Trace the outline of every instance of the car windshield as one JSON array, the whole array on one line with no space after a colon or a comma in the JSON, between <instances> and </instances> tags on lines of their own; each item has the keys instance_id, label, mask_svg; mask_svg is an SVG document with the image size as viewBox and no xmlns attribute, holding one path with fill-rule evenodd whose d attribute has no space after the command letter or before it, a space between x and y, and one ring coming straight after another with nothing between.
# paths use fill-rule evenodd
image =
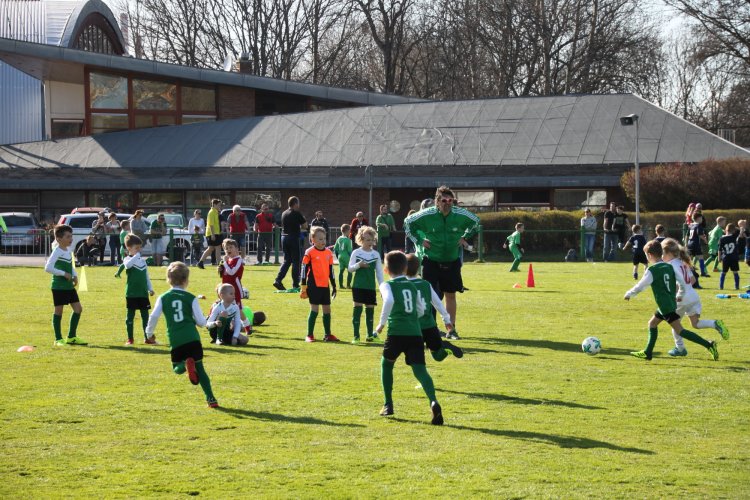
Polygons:
<instances>
[{"instance_id":1,"label":"car windshield","mask_svg":"<svg viewBox=\"0 0 750 500\"><path fill-rule=\"evenodd\" d=\"M180 228L184 227L183 217L179 214L158 214L165 216L165 220L167 227L171 227ZM157 218L157 214L152 214L147 217L147 221L149 224L153 222Z\"/></svg>"},{"instance_id":2,"label":"car windshield","mask_svg":"<svg viewBox=\"0 0 750 500\"><path fill-rule=\"evenodd\" d=\"M13 227L36 227L37 225L34 220L31 216L11 215L0 215L3 219L5 223L8 228Z\"/></svg>"}]
</instances>

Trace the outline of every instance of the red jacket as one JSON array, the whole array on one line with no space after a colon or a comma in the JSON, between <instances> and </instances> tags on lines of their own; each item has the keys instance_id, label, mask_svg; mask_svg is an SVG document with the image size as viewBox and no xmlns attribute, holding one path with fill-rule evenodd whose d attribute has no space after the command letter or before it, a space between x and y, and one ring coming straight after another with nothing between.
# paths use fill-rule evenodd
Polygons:
<instances>
[{"instance_id":1,"label":"red jacket","mask_svg":"<svg viewBox=\"0 0 750 500\"><path fill-rule=\"evenodd\" d=\"M349 234L349 238L354 241L357 233L360 226L369 226L368 220L364 217L361 222L356 216L352 221L350 230Z\"/></svg>"}]
</instances>

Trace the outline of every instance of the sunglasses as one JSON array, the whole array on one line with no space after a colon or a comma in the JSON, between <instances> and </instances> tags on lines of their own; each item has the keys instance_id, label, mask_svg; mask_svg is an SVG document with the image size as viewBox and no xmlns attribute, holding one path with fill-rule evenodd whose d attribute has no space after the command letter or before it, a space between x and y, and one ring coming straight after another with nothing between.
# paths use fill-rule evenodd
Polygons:
<instances>
[{"instance_id":1,"label":"sunglasses","mask_svg":"<svg viewBox=\"0 0 750 500\"><path fill-rule=\"evenodd\" d=\"M440 202L443 203L451 204L456 200L452 199L441 199Z\"/></svg>"}]
</instances>

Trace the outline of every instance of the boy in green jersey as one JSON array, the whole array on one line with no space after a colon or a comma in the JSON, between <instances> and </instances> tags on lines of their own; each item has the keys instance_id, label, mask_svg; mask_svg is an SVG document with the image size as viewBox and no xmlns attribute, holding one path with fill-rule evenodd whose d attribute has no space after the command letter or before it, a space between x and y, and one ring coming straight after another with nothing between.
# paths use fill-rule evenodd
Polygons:
<instances>
[{"instance_id":1,"label":"boy in green jersey","mask_svg":"<svg viewBox=\"0 0 750 500\"><path fill-rule=\"evenodd\" d=\"M149 338L146 333L149 316L148 312L151 307L149 297L154 295L153 287L149 276L147 263L140 254L143 242L136 234L128 234L125 238L125 243L128 253L115 275L118 279L124 269L127 276L125 292L127 312L126 323L127 339L125 345L134 345L133 329L136 310L140 311L141 320L146 344L159 345L154 337Z\"/></svg>"},{"instance_id":2,"label":"boy in green jersey","mask_svg":"<svg viewBox=\"0 0 750 500\"><path fill-rule=\"evenodd\" d=\"M721 216L716 218L716 226L709 232L708 245L709 258L705 262L706 269L712 261L714 263L713 272L717 272L718 268L719 260L718 256L719 252L719 241L724 235L724 228L726 227L727 221L725 217Z\"/></svg>"},{"instance_id":3,"label":"boy in green jersey","mask_svg":"<svg viewBox=\"0 0 750 500\"><path fill-rule=\"evenodd\" d=\"M212 392L210 380L203 366L203 351L197 327L206 327L206 321L196 297L185 290L189 282L189 269L183 262L172 262L167 269L167 280L171 286L170 290L163 294L157 299L146 329L148 337L153 338L155 328L160 316L164 313L167 326L167 337L171 350L171 358L174 373L180 375L187 371L190 382L194 385L200 384L204 392L209 407L216 409L219 405Z\"/></svg>"},{"instance_id":4,"label":"boy in green jersey","mask_svg":"<svg viewBox=\"0 0 750 500\"><path fill-rule=\"evenodd\" d=\"M427 306L429 300L433 308L440 314L449 335L453 328L450 322L450 317L437 294L432 287L430 283L418 276L420 265L419 258L413 254L407 254L407 279L417 288L417 300L423 305L425 312L419 319L424 344L430 350L432 358L439 362L444 360L449 354L453 354L457 359L463 357L463 352L459 347L454 345L447 340L442 339L434 317Z\"/></svg>"},{"instance_id":5,"label":"boy in green jersey","mask_svg":"<svg viewBox=\"0 0 750 500\"><path fill-rule=\"evenodd\" d=\"M54 234L57 245L45 265L45 271L53 275L51 285L54 305L53 324L55 339L54 346L75 345L85 345L88 343L75 335L82 311L82 307L75 288L79 282L73 263L73 259L70 249L73 239L73 229L67 225L57 225L54 230ZM61 326L63 307L69 303L73 311L70 320L69 330L67 339L62 339Z\"/></svg>"},{"instance_id":6,"label":"boy in green jersey","mask_svg":"<svg viewBox=\"0 0 750 500\"><path fill-rule=\"evenodd\" d=\"M128 254L127 249L125 245L125 239L128 234L130 234L130 221L126 220L121 222L121 230L119 234L120 246L120 253L121 259L124 263L124 259Z\"/></svg>"},{"instance_id":7,"label":"boy in green jersey","mask_svg":"<svg viewBox=\"0 0 750 500\"><path fill-rule=\"evenodd\" d=\"M385 269L392 279L379 285L383 300L383 307L377 332L381 333L386 323L388 324L388 332L384 345L381 361L381 378L385 401L380 416L394 415L392 395L393 381L393 369L395 362L401 353L405 354L406 362L410 367L429 399L433 425L443 425L442 410L436 399L434 384L426 368L422 335L419 319L425 312L425 305L419 301L417 288L404 275L407 268L407 256L399 251L393 251L386 254Z\"/></svg>"},{"instance_id":8,"label":"boy in green jersey","mask_svg":"<svg viewBox=\"0 0 750 500\"><path fill-rule=\"evenodd\" d=\"M668 263L662 261L663 250L659 242L652 240L643 247L650 265L642 278L632 289L625 293L624 299L628 300L644 290L650 285L657 305L657 310L649 322L649 339L645 350L630 353L635 357L648 360L652 359L653 351L658 335L658 325L663 321L667 321L675 333L708 349L715 362L719 356L716 343L712 341L708 341L693 332L684 329L681 324L680 317L677 313L677 277L673 267Z\"/></svg>"},{"instance_id":9,"label":"boy in green jersey","mask_svg":"<svg viewBox=\"0 0 750 500\"><path fill-rule=\"evenodd\" d=\"M348 266L352 250L352 243L348 236L350 228L350 224L343 224L341 227L341 236L336 241L334 247L334 253L338 259L339 267L339 289L351 288L352 279L353 277L352 273L348 271ZM343 277L345 269L347 272L347 287L344 286Z\"/></svg>"},{"instance_id":10,"label":"boy in green jersey","mask_svg":"<svg viewBox=\"0 0 750 500\"><path fill-rule=\"evenodd\" d=\"M506 238L506 242L502 245L504 249L508 248L514 257L514 260L510 269L510 272L520 272L519 267L524 250L521 246L521 235L524 231L524 224L519 222L515 226L516 231Z\"/></svg>"}]
</instances>

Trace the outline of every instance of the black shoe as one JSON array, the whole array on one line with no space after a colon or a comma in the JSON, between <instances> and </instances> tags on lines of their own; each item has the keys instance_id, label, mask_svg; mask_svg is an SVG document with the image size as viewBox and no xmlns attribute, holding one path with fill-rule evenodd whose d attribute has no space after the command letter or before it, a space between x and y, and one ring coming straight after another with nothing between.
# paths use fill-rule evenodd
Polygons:
<instances>
[{"instance_id":1,"label":"black shoe","mask_svg":"<svg viewBox=\"0 0 750 500\"><path fill-rule=\"evenodd\" d=\"M394 415L394 410L392 402L391 404L384 404L384 405L380 412L380 416L389 416Z\"/></svg>"},{"instance_id":2,"label":"black shoe","mask_svg":"<svg viewBox=\"0 0 750 500\"><path fill-rule=\"evenodd\" d=\"M446 334L446 338L450 340L461 340L461 338L458 334L456 330L452 330L454 331L449 332Z\"/></svg>"},{"instance_id":3,"label":"black shoe","mask_svg":"<svg viewBox=\"0 0 750 500\"><path fill-rule=\"evenodd\" d=\"M279 281L274 281L273 286L278 290L283 291L286 289L283 284Z\"/></svg>"},{"instance_id":4,"label":"black shoe","mask_svg":"<svg viewBox=\"0 0 750 500\"><path fill-rule=\"evenodd\" d=\"M446 340L443 340L442 343L443 347L449 351L457 358L462 358L464 354L462 350L457 346L453 345L453 344Z\"/></svg>"},{"instance_id":5,"label":"black shoe","mask_svg":"<svg viewBox=\"0 0 750 500\"><path fill-rule=\"evenodd\" d=\"M204 261L199 261L198 265L196 266L201 269L205 269L203 262Z\"/></svg>"},{"instance_id":6,"label":"black shoe","mask_svg":"<svg viewBox=\"0 0 750 500\"><path fill-rule=\"evenodd\" d=\"M704 273L699 276L701 277L709 278L712 276L706 273Z\"/></svg>"},{"instance_id":7,"label":"black shoe","mask_svg":"<svg viewBox=\"0 0 750 500\"><path fill-rule=\"evenodd\" d=\"M434 425L443 425L444 421L441 408L439 404L434 400L431 404L432 417L431 424Z\"/></svg>"}]
</instances>

